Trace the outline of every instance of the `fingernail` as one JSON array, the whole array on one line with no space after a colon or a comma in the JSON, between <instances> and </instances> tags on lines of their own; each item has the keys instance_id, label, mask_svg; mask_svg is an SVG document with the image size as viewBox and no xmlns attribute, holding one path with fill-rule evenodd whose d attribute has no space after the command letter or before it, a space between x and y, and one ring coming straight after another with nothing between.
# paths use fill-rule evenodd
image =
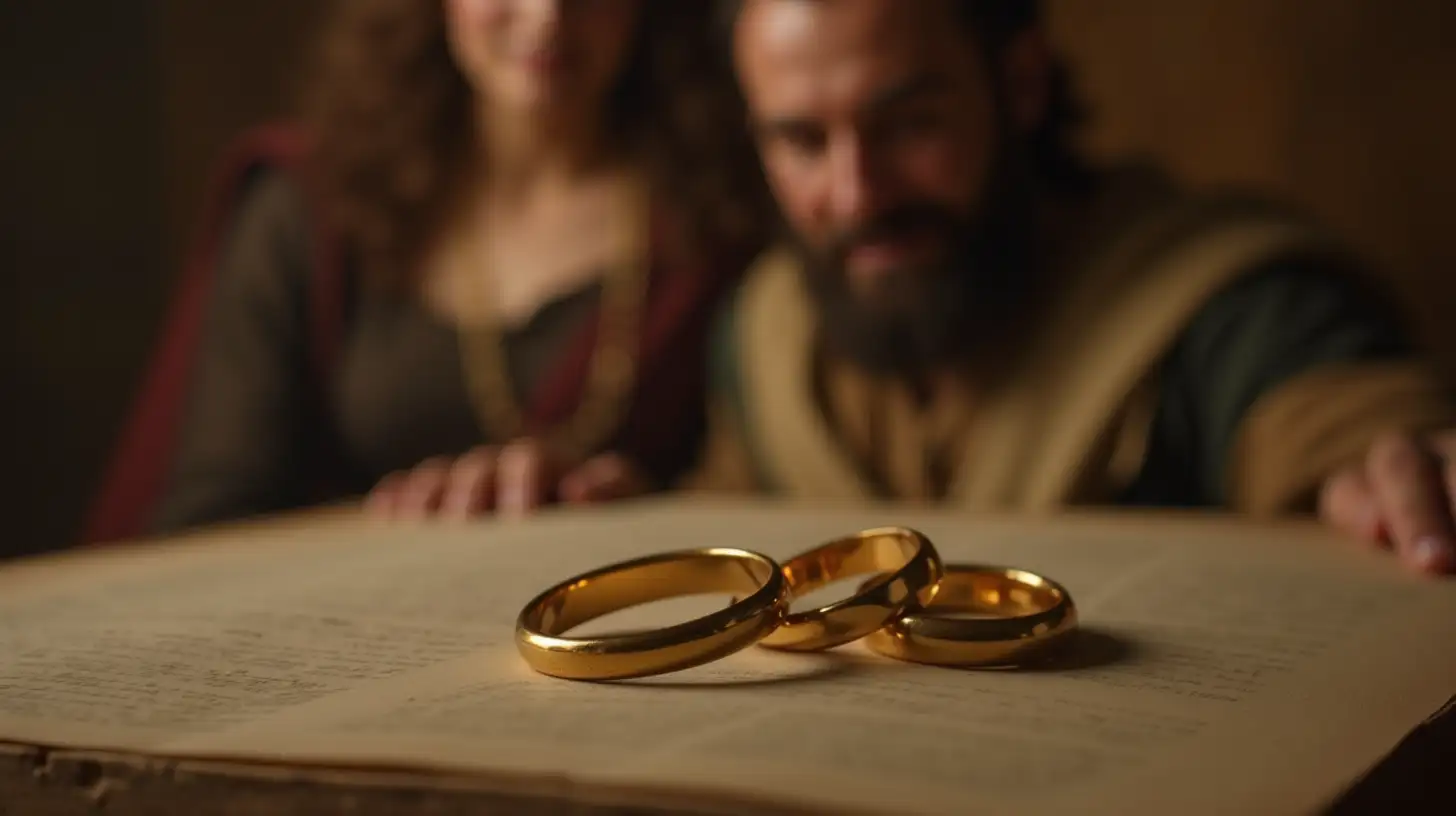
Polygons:
<instances>
[{"instance_id":1,"label":"fingernail","mask_svg":"<svg viewBox=\"0 0 1456 816\"><path fill-rule=\"evenodd\" d=\"M1449 542L1434 536L1428 536L1417 541L1413 549L1413 556L1420 567L1427 568L1444 568L1451 564L1453 556L1453 548Z\"/></svg>"}]
</instances>

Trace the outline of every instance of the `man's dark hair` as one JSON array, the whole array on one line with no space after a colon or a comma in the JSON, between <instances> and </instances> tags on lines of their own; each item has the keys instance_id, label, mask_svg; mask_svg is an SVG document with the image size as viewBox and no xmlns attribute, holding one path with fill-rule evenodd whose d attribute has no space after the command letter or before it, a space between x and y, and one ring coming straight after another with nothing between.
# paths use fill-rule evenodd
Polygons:
<instances>
[{"instance_id":1,"label":"man's dark hair","mask_svg":"<svg viewBox=\"0 0 1456 816\"><path fill-rule=\"evenodd\" d=\"M1042 176L1054 185L1080 187L1089 179L1088 169L1074 146L1075 132L1085 121L1085 111L1075 94L1069 72L1063 63L1056 61L1053 66L1048 107L1043 123L1028 138L1028 149ZM981 45L995 77L1000 75L999 55L1019 35L1045 23L1044 0L951 0L961 21ZM718 23L722 47L731 60L733 31L745 0L720 0Z\"/></svg>"}]
</instances>

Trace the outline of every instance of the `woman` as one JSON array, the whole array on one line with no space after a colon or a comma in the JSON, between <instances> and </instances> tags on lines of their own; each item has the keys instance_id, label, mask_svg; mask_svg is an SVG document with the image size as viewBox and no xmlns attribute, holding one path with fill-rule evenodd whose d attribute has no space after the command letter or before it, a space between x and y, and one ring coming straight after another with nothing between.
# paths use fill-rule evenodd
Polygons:
<instances>
[{"instance_id":1,"label":"woman","mask_svg":"<svg viewBox=\"0 0 1456 816\"><path fill-rule=\"evenodd\" d=\"M716 301L759 245L761 188L728 81L703 46L710 4L663 0L343 0L336 5L303 128L264 129L245 141L225 178L211 228L87 536L94 541L238 518L368 492L371 506L391 515L528 509L543 500L587 500L674 480L694 459L701 436L706 325Z\"/></svg>"}]
</instances>

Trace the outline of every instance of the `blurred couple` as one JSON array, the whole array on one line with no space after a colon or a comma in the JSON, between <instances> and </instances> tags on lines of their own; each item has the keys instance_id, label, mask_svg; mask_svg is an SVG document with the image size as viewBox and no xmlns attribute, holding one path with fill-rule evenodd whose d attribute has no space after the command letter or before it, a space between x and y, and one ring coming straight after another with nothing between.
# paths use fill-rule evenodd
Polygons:
<instances>
[{"instance_id":1,"label":"blurred couple","mask_svg":"<svg viewBox=\"0 0 1456 816\"><path fill-rule=\"evenodd\" d=\"M1047 37L1041 4L1019 0L355 0L338 4L303 117L245 138L223 178L203 242L88 535L94 540L165 531L358 495L381 517L469 516L686 489L819 498L950 502L968 509L1043 510L1073 505L1215 507L1256 515L1310 513L1434 573L1456 568L1445 464L1453 415L1445 384L1421 363L1403 322L1354 255L1299 212L1251 196L1190 194L1148 168L1091 166L1071 145L1080 110Z\"/></svg>"}]
</instances>

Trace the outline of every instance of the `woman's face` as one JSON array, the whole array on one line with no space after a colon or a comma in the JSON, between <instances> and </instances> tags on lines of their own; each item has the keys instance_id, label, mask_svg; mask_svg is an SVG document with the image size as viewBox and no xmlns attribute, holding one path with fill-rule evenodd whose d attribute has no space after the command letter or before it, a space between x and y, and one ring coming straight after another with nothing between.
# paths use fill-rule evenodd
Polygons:
<instances>
[{"instance_id":1,"label":"woman's face","mask_svg":"<svg viewBox=\"0 0 1456 816\"><path fill-rule=\"evenodd\" d=\"M625 61L637 24L640 0L443 0L450 47L457 63L479 98L497 110L534 114L580 114L597 108L612 88Z\"/></svg>"}]
</instances>

